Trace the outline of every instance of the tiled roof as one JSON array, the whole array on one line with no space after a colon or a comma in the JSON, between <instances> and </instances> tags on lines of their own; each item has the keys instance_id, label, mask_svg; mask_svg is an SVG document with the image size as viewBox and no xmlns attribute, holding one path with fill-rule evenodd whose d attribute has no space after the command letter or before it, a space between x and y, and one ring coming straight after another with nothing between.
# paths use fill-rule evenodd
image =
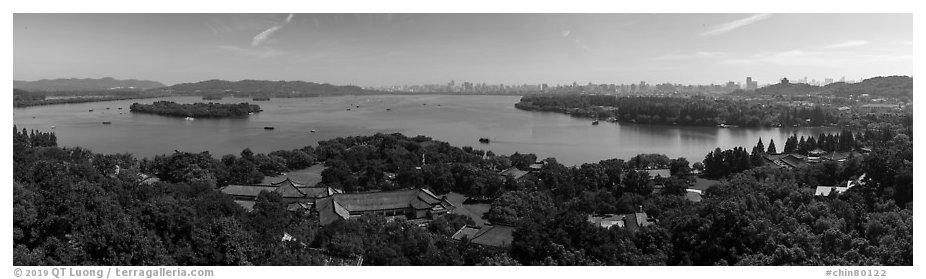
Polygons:
<instances>
[{"instance_id":1,"label":"tiled roof","mask_svg":"<svg viewBox=\"0 0 926 279\"><path fill-rule=\"evenodd\" d=\"M327 197L316 201L316 210L319 215L319 223L323 225L329 224L337 220L344 220L349 219L350 215L348 211L334 201L333 197Z\"/></svg>"},{"instance_id":2,"label":"tiled roof","mask_svg":"<svg viewBox=\"0 0 926 279\"><path fill-rule=\"evenodd\" d=\"M440 201L440 198L439 198L429 190L427 189L421 189L419 190L425 194L426 195L419 195L421 199L429 203L435 203Z\"/></svg>"},{"instance_id":3,"label":"tiled roof","mask_svg":"<svg viewBox=\"0 0 926 279\"><path fill-rule=\"evenodd\" d=\"M652 179L657 178L655 177L660 176L664 178L668 178L672 176L669 169L644 169L640 171L644 171L649 174L649 178Z\"/></svg>"},{"instance_id":4,"label":"tiled roof","mask_svg":"<svg viewBox=\"0 0 926 279\"><path fill-rule=\"evenodd\" d=\"M412 206L416 208L431 208L430 204L439 203L439 199L420 190L408 190L381 192L342 194L332 196L335 201L349 211L353 212L360 211L364 211L405 208Z\"/></svg>"},{"instance_id":5,"label":"tiled roof","mask_svg":"<svg viewBox=\"0 0 926 279\"><path fill-rule=\"evenodd\" d=\"M223 193L239 197L257 197L261 191L278 192L283 198L319 198L329 196L341 191L328 187L321 187L307 186L293 182L287 179L283 181L269 185L228 185L220 189Z\"/></svg>"},{"instance_id":6,"label":"tiled roof","mask_svg":"<svg viewBox=\"0 0 926 279\"><path fill-rule=\"evenodd\" d=\"M287 209L289 211L306 210L311 209L312 205L312 203L301 203L295 202L297 203L292 203L288 204Z\"/></svg>"},{"instance_id":7,"label":"tiled roof","mask_svg":"<svg viewBox=\"0 0 926 279\"><path fill-rule=\"evenodd\" d=\"M274 192L278 193L284 198L303 198L307 195L302 192L291 183L281 183L276 185L277 187Z\"/></svg>"},{"instance_id":8,"label":"tiled roof","mask_svg":"<svg viewBox=\"0 0 926 279\"><path fill-rule=\"evenodd\" d=\"M229 185L220 189L220 191L226 194L236 196L244 196L257 197L261 191L272 191L276 190L277 186L259 185Z\"/></svg>"},{"instance_id":9,"label":"tiled roof","mask_svg":"<svg viewBox=\"0 0 926 279\"><path fill-rule=\"evenodd\" d=\"M792 167L797 167L802 166L806 164L800 157L793 155L795 154L789 154L791 155L782 158L779 160L791 166Z\"/></svg>"},{"instance_id":10,"label":"tiled roof","mask_svg":"<svg viewBox=\"0 0 926 279\"><path fill-rule=\"evenodd\" d=\"M320 198L330 196L336 193L340 192L330 187L296 187L299 191L305 194L305 197L312 198Z\"/></svg>"},{"instance_id":11,"label":"tiled roof","mask_svg":"<svg viewBox=\"0 0 926 279\"><path fill-rule=\"evenodd\" d=\"M319 214L321 224L325 225L338 219L347 219L352 214L360 214L364 212L373 211L412 208L418 210L451 210L456 207L445 199L439 198L428 190L424 189L407 190L380 192L337 194L317 200L316 205L316 209Z\"/></svg>"},{"instance_id":12,"label":"tiled roof","mask_svg":"<svg viewBox=\"0 0 926 279\"><path fill-rule=\"evenodd\" d=\"M500 173L501 175L510 177L515 180L519 179L529 173L528 171L524 171L516 168L515 167L511 167L511 168L505 170Z\"/></svg>"},{"instance_id":13,"label":"tiled roof","mask_svg":"<svg viewBox=\"0 0 926 279\"><path fill-rule=\"evenodd\" d=\"M294 187L303 187L307 185L305 185L294 182L288 178L286 178L286 179L276 183L271 183L271 185L276 186L288 185Z\"/></svg>"}]
</instances>

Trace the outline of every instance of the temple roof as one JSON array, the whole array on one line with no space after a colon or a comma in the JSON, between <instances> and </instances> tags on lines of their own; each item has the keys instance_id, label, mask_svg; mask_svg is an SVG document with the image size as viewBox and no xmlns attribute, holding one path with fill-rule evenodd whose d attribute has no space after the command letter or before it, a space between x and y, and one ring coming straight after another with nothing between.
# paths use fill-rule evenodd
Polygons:
<instances>
[{"instance_id":1,"label":"temple roof","mask_svg":"<svg viewBox=\"0 0 926 279\"><path fill-rule=\"evenodd\" d=\"M319 214L319 222L324 225L333 222L338 219L347 219L353 214L362 214L363 212L412 208L416 210L451 210L456 207L445 199L439 198L428 190L424 189L412 189L408 190L390 191L362 193L350 193L346 194L336 193L331 196L320 199L316 202L316 210Z\"/></svg>"}]
</instances>

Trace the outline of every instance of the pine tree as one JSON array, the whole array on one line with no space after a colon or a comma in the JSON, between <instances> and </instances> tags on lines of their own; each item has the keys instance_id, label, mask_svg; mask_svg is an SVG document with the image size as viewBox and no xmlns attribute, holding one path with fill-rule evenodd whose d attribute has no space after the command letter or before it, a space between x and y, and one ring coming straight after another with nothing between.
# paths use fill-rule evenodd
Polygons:
<instances>
[{"instance_id":1,"label":"pine tree","mask_svg":"<svg viewBox=\"0 0 926 279\"><path fill-rule=\"evenodd\" d=\"M796 150L797 153L804 154L808 151L807 146L807 144L804 137L802 136L801 136L798 142Z\"/></svg>"},{"instance_id":2,"label":"pine tree","mask_svg":"<svg viewBox=\"0 0 926 279\"><path fill-rule=\"evenodd\" d=\"M817 142L813 136L810 136L807 141L807 147L806 151L811 151L817 148L818 146Z\"/></svg>"},{"instance_id":3,"label":"pine tree","mask_svg":"<svg viewBox=\"0 0 926 279\"><path fill-rule=\"evenodd\" d=\"M784 152L782 153L793 153L797 146L797 141L796 134L794 134L787 139L784 148Z\"/></svg>"},{"instance_id":4,"label":"pine tree","mask_svg":"<svg viewBox=\"0 0 926 279\"><path fill-rule=\"evenodd\" d=\"M763 162L762 157L765 152L765 147L760 137L758 144L753 148L750 158L750 161L751 165L756 166L761 166Z\"/></svg>"},{"instance_id":5,"label":"pine tree","mask_svg":"<svg viewBox=\"0 0 926 279\"><path fill-rule=\"evenodd\" d=\"M768 154L777 154L777 151L774 142L773 138L772 140L771 138L767 151Z\"/></svg>"}]
</instances>

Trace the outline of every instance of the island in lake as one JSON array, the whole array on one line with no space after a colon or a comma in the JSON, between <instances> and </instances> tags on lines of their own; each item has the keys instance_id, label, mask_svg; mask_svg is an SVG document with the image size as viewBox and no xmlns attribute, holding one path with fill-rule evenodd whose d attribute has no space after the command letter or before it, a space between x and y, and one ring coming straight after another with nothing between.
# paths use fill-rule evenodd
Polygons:
<instances>
[{"instance_id":1,"label":"island in lake","mask_svg":"<svg viewBox=\"0 0 926 279\"><path fill-rule=\"evenodd\" d=\"M230 104L208 103L179 104L174 102L166 101L158 101L151 104L145 104L133 103L130 107L130 112L149 113L167 116L186 117L221 118L225 117L239 117L262 111L258 105L253 105L248 103Z\"/></svg>"}]
</instances>

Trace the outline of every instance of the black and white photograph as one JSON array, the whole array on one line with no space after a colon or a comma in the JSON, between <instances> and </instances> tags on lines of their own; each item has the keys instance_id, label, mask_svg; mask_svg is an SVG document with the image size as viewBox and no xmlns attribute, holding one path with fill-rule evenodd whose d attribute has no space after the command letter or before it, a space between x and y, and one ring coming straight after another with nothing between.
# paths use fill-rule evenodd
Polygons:
<instances>
[{"instance_id":1,"label":"black and white photograph","mask_svg":"<svg viewBox=\"0 0 926 279\"><path fill-rule=\"evenodd\" d=\"M796 278L866 277L913 275L913 138L914 12L766 12L759 6L740 12L622 12L618 9L588 7L582 12L441 10L429 13L404 7L375 12L353 12L349 7L320 13L295 4L265 11L196 9L192 12L97 12L92 8L44 13L41 6L12 12L12 102L7 122L13 128L11 164L6 167L12 202L11 272L15 277L66 278L237 277L228 266L341 266L345 272L369 266L468 266L455 276L496 276L475 266L503 266L515 272L533 266L594 266L603 278L638 276L670 266L700 267L673 276L703 278L735 267L804 267Z\"/></svg>"}]
</instances>

